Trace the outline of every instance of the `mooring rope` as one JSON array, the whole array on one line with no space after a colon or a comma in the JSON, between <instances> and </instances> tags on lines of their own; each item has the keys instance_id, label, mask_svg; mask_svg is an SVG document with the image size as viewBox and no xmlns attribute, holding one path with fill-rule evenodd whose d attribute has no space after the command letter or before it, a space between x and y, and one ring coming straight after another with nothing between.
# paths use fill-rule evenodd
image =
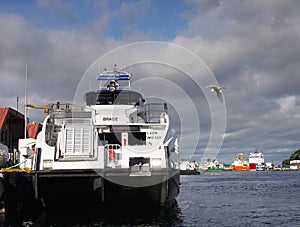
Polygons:
<instances>
[{"instance_id":1,"label":"mooring rope","mask_svg":"<svg viewBox=\"0 0 300 227\"><path fill-rule=\"evenodd\" d=\"M6 169L11 169L19 166L24 163L28 160L32 158L33 154L32 155L23 161L12 166L5 168Z\"/></svg>"}]
</instances>

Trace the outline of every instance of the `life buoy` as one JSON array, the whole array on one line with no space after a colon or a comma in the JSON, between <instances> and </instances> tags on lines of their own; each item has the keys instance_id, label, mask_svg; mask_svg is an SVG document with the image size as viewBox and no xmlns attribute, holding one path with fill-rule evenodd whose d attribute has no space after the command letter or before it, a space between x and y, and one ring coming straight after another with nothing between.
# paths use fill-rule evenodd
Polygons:
<instances>
[{"instance_id":1,"label":"life buoy","mask_svg":"<svg viewBox=\"0 0 300 227\"><path fill-rule=\"evenodd\" d=\"M109 160L114 160L115 158L115 153L113 149L108 149L109 156Z\"/></svg>"}]
</instances>

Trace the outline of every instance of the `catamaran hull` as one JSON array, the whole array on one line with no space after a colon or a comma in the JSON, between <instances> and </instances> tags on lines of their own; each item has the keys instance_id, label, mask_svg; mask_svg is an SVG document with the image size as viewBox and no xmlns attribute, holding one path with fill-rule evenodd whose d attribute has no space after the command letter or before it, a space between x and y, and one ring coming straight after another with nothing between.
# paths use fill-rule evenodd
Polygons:
<instances>
[{"instance_id":1,"label":"catamaran hull","mask_svg":"<svg viewBox=\"0 0 300 227\"><path fill-rule=\"evenodd\" d=\"M93 206L121 203L127 204L133 201L139 201L146 205L165 205L175 200L179 192L179 171L159 171L151 172L151 176L130 176L129 172L125 170L121 171L119 170L99 171L89 170L83 171L75 170L69 171L37 171L32 177L34 190L36 199L41 200L47 208L56 207L60 204L68 206L75 206L80 205ZM125 185L121 182L127 182Z\"/></svg>"}]
</instances>

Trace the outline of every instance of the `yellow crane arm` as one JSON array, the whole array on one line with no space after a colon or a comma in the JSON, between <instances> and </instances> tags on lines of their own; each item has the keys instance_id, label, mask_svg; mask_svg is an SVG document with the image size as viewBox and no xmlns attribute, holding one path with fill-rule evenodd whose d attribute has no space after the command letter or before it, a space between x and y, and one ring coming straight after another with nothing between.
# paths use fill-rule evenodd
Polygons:
<instances>
[{"instance_id":1,"label":"yellow crane arm","mask_svg":"<svg viewBox=\"0 0 300 227\"><path fill-rule=\"evenodd\" d=\"M26 108L31 109L44 109L44 112L48 114L49 112L49 105L41 106L37 106L28 104L27 103Z\"/></svg>"}]
</instances>

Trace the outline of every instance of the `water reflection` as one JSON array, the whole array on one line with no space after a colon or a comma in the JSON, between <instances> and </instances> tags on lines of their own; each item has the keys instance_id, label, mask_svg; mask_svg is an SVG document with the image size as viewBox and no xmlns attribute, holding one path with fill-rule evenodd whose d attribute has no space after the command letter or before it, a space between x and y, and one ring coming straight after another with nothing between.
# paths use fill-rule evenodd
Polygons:
<instances>
[{"instance_id":1,"label":"water reflection","mask_svg":"<svg viewBox=\"0 0 300 227\"><path fill-rule=\"evenodd\" d=\"M121 204L112 206L92 207L68 207L66 206L54 209L44 209L39 215L24 217L18 223L24 226L99 226L171 226L180 226L182 222L180 215L180 211L176 201L167 207L149 206L138 201L132 201L131 205L123 205ZM5 223L11 226L12 223ZM14 221L15 225L17 223L15 219Z\"/></svg>"}]
</instances>

